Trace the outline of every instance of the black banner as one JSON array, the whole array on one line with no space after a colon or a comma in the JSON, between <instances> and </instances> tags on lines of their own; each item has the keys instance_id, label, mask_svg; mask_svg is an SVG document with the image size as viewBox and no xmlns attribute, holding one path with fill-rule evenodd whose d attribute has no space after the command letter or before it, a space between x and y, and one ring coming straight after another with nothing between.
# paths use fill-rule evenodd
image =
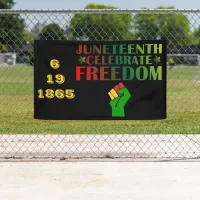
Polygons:
<instances>
[{"instance_id":1,"label":"black banner","mask_svg":"<svg viewBox=\"0 0 200 200\"><path fill-rule=\"evenodd\" d=\"M113 120L120 119L135 120L166 119L166 42L162 40L115 41L102 41L98 42L82 41L73 41L35 40L34 71L34 119L65 120L81 120L90 119L94 120L101 119L106 120L108 119Z\"/></svg>"}]
</instances>

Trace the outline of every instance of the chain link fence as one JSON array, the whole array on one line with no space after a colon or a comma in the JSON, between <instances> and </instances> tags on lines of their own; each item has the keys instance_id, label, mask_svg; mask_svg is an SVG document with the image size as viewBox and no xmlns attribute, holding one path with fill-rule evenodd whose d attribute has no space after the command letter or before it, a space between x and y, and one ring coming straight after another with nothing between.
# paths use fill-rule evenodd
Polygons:
<instances>
[{"instance_id":1,"label":"chain link fence","mask_svg":"<svg viewBox=\"0 0 200 200\"><path fill-rule=\"evenodd\" d=\"M31 159L36 158L58 158L62 159L69 158L108 158L112 157L127 158L198 158L200 154L200 105L200 10L152 10L144 9L142 10L28 10L0 10L0 155L0 159L17 158ZM136 121L49 121L33 119L33 71L34 65L33 44L35 39L70 40L116 40L161 39L166 39L168 43L167 84L167 120Z\"/></svg>"}]
</instances>

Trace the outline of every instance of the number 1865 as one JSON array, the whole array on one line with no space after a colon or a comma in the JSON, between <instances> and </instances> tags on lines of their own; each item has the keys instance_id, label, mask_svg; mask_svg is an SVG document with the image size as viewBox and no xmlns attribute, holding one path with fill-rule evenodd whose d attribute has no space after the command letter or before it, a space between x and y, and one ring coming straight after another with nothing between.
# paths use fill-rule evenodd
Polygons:
<instances>
[{"instance_id":1,"label":"number 1865","mask_svg":"<svg viewBox=\"0 0 200 200\"><path fill-rule=\"evenodd\" d=\"M38 98L42 99L46 97L46 98L51 99L55 98L62 99L66 98L69 99L73 99L75 97L74 90L72 89L68 89L64 90L58 89L54 91L55 90L50 89L42 90L44 89L39 89L38 92Z\"/></svg>"}]
</instances>

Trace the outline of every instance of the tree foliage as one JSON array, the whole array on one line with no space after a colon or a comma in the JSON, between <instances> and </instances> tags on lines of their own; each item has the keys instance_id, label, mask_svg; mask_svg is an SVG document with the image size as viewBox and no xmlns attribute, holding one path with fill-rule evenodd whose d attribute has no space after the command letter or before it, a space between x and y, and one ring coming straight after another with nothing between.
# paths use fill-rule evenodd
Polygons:
<instances>
[{"instance_id":1,"label":"tree foliage","mask_svg":"<svg viewBox=\"0 0 200 200\"><path fill-rule=\"evenodd\" d=\"M193 33L194 37L194 43L200 45L200 26L196 29L195 29Z\"/></svg>"},{"instance_id":2,"label":"tree foliage","mask_svg":"<svg viewBox=\"0 0 200 200\"><path fill-rule=\"evenodd\" d=\"M132 28L131 22L132 20L132 15L128 13L126 14L122 13L122 14L109 13L111 14L75 14L73 18L71 19L70 24L70 31L74 39L98 40L116 40L129 39L133 39L133 33L131 32ZM99 4L90 4L85 7L85 9L116 9L116 7L103 5Z\"/></svg>"},{"instance_id":3,"label":"tree foliage","mask_svg":"<svg viewBox=\"0 0 200 200\"><path fill-rule=\"evenodd\" d=\"M35 39L36 39L36 37L33 33L28 31L24 31L23 35L24 39L24 41L29 43L32 44L33 44Z\"/></svg>"},{"instance_id":4,"label":"tree foliage","mask_svg":"<svg viewBox=\"0 0 200 200\"><path fill-rule=\"evenodd\" d=\"M0 53L4 53L8 52L8 46L6 45L0 44Z\"/></svg>"},{"instance_id":5,"label":"tree foliage","mask_svg":"<svg viewBox=\"0 0 200 200\"><path fill-rule=\"evenodd\" d=\"M0 9L11 9L15 4L16 3L12 0L0 0Z\"/></svg>"},{"instance_id":6,"label":"tree foliage","mask_svg":"<svg viewBox=\"0 0 200 200\"><path fill-rule=\"evenodd\" d=\"M142 14L140 13L135 15L134 20L134 25L137 38L142 39L166 39L168 42L168 44L172 44L182 46L191 44L192 40L192 34L190 28L190 24L188 19L185 15L177 13L171 14L157 14L153 13L147 14ZM159 9L174 9L174 7L166 7L160 6Z\"/></svg>"},{"instance_id":7,"label":"tree foliage","mask_svg":"<svg viewBox=\"0 0 200 200\"><path fill-rule=\"evenodd\" d=\"M16 14L8 15L10 14L3 14L5 15L0 15L0 44L3 45L8 45L9 48L13 49L21 45L21 41L25 40L24 39L23 36L24 36L23 34L25 26L24 20L20 18L20 16ZM13 0L0 0L0 8L3 9L11 9L14 5L15 4Z\"/></svg>"},{"instance_id":8,"label":"tree foliage","mask_svg":"<svg viewBox=\"0 0 200 200\"><path fill-rule=\"evenodd\" d=\"M46 25L41 31L39 35L39 39L44 40L64 40L66 39L64 30L57 24L53 23L52 24Z\"/></svg>"}]
</instances>

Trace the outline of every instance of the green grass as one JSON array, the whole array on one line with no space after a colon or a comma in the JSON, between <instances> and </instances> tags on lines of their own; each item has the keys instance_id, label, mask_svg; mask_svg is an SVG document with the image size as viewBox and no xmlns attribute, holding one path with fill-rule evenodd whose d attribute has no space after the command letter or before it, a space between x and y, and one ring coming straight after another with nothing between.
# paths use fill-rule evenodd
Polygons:
<instances>
[{"instance_id":1,"label":"green grass","mask_svg":"<svg viewBox=\"0 0 200 200\"><path fill-rule=\"evenodd\" d=\"M188 133L196 134L200 133L200 83L192 80L198 69L191 67L176 67L172 70L168 70L167 109L168 115L166 120L136 121L57 121L33 120L33 67L27 67L0 67L0 133L3 134L7 133L10 134L42 134L47 133L54 134L85 134L83 133L92 134L137 134L143 133L150 134L158 133L167 134L190 134Z\"/></svg>"}]
</instances>

